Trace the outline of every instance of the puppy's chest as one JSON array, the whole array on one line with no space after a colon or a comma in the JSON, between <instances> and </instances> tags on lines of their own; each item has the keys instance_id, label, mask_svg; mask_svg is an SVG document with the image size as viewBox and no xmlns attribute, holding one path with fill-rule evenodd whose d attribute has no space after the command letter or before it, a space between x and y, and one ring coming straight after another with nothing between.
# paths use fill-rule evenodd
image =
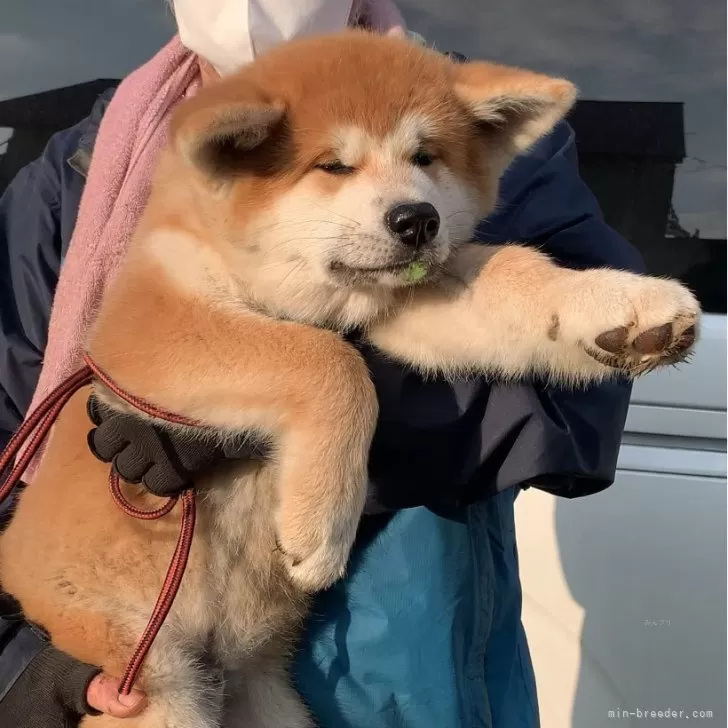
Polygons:
<instances>
[{"instance_id":1,"label":"puppy's chest","mask_svg":"<svg viewBox=\"0 0 728 728\"><path fill-rule=\"evenodd\" d=\"M304 609L306 598L293 588L280 560L275 537L273 513L275 508L274 467L261 462L233 467L226 467L203 484L198 499L198 516L193 572L177 611L186 631L195 633L224 663L232 656L258 648L276 634L285 634L295 628Z\"/></svg>"}]
</instances>

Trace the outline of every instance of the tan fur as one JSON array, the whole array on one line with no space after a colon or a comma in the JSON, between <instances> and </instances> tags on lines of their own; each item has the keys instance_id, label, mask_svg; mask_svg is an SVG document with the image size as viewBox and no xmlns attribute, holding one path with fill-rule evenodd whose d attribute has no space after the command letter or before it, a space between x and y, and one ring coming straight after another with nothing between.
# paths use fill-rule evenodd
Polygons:
<instances>
[{"instance_id":1,"label":"tan fur","mask_svg":"<svg viewBox=\"0 0 728 728\"><path fill-rule=\"evenodd\" d=\"M141 728L303 728L312 724L287 679L286 664L311 594L342 576L364 502L368 451L377 417L377 404L365 363L340 333L356 326L382 351L425 372L549 378L569 385L596 382L619 371L630 375L683 355L691 345L699 308L691 294L677 283L608 270L578 272L560 268L535 249L468 244L476 222L494 208L499 177L514 156L552 128L574 102L574 88L565 81L481 63L461 66L406 41L351 33L289 44L180 106L157 172L146 212L118 277L105 296L88 348L98 363L128 392L228 434L255 431L271 438L276 448L269 461L221 466L199 484L199 521L189 566L177 601L146 663L140 686L150 694L150 708L138 719L87 718L83 726ZM37 480L22 496L14 519L0 542L0 577L5 588L20 599L29 618L47 627L57 647L120 675L154 603L176 539L178 518L142 523L120 513L106 491L107 469L86 450L87 422L82 391L60 416ZM441 215L440 231L415 254L389 234L382 221L390 206L409 201L432 203ZM411 286L404 272L412 255L429 267L425 281ZM667 327L670 334L657 349L646 344L655 328ZM335 175L316 167L338 161L354 169ZM596 343L606 331L617 344L606 351ZM150 507L155 499L130 486L138 501ZM419 152L432 156L432 165L412 161ZM122 407L107 391L99 391L107 402Z\"/></svg>"}]
</instances>

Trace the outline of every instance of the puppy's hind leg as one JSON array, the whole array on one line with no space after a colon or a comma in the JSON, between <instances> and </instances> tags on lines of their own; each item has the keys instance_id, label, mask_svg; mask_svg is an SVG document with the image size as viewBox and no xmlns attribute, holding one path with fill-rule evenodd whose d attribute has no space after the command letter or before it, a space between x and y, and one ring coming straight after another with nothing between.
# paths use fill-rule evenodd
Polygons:
<instances>
[{"instance_id":1,"label":"puppy's hind leg","mask_svg":"<svg viewBox=\"0 0 728 728\"><path fill-rule=\"evenodd\" d=\"M315 724L303 701L292 685L287 669L282 666L262 666L258 663L249 668L227 676L227 682L222 724L223 728L314 728Z\"/></svg>"},{"instance_id":2,"label":"puppy's hind leg","mask_svg":"<svg viewBox=\"0 0 728 728\"><path fill-rule=\"evenodd\" d=\"M223 687L222 670L205 663L198 654L185 649L179 644L170 639L157 644L145 668L145 685L148 685L150 704L164 719L163 728L220 728L223 708ZM150 723L149 728L157 728L156 723ZM148 728L145 723L139 728Z\"/></svg>"}]
</instances>

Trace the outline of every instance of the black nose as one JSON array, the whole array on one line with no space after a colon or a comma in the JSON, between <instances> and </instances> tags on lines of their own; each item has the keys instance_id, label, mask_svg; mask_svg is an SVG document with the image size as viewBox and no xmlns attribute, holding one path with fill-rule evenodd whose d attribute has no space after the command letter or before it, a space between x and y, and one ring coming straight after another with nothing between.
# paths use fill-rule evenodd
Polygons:
<instances>
[{"instance_id":1,"label":"black nose","mask_svg":"<svg viewBox=\"0 0 728 728\"><path fill-rule=\"evenodd\" d=\"M438 212L432 204L423 202L424 203L405 203L397 205L388 211L385 216L385 223L388 229L405 245L418 248L432 241L438 233L440 225L440 218Z\"/></svg>"}]
</instances>

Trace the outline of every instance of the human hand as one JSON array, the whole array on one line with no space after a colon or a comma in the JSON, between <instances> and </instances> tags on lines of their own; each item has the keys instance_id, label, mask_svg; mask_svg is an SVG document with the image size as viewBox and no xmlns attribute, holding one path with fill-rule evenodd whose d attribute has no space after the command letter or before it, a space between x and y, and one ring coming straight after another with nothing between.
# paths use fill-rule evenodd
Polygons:
<instances>
[{"instance_id":1,"label":"human hand","mask_svg":"<svg viewBox=\"0 0 728 728\"><path fill-rule=\"evenodd\" d=\"M102 404L92 395L88 401L87 409L89 418L95 426L88 434L89 448L99 460L109 463L123 480L132 483L143 483L148 490L157 496L172 496L192 486L197 476L220 460L246 458L261 454L246 440L220 442L214 433L202 431L199 438L187 431L166 428L140 416L118 412Z\"/></svg>"},{"instance_id":2,"label":"human hand","mask_svg":"<svg viewBox=\"0 0 728 728\"><path fill-rule=\"evenodd\" d=\"M119 680L100 672L93 677L86 690L86 702L93 710L120 718L125 718L137 715L146 707L147 701L145 694L137 690L133 690L127 695L119 695Z\"/></svg>"},{"instance_id":3,"label":"human hand","mask_svg":"<svg viewBox=\"0 0 728 728\"><path fill-rule=\"evenodd\" d=\"M41 650L28 665L0 702L0 725L16 728L76 728L84 715L95 715L106 713L118 718L127 718L139 714L147 704L145 694L135 690L129 696L119 696L118 691L118 681L100 672L99 668L79 661L49 645Z\"/></svg>"}]
</instances>

